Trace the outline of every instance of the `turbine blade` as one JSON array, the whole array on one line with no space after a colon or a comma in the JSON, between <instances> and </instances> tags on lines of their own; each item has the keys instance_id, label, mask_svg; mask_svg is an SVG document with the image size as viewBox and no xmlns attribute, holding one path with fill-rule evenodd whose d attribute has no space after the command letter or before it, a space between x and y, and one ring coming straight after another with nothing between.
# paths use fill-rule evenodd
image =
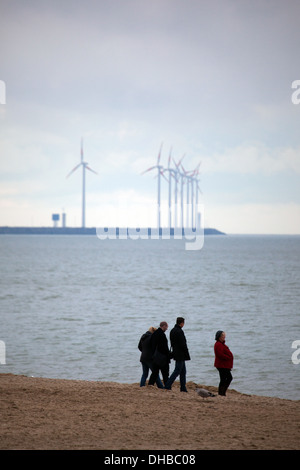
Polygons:
<instances>
[{"instance_id":1,"label":"turbine blade","mask_svg":"<svg viewBox=\"0 0 300 470\"><path fill-rule=\"evenodd\" d=\"M163 144L163 143L162 141L158 156L157 165L158 166L160 161L162 148Z\"/></svg>"},{"instance_id":2,"label":"turbine blade","mask_svg":"<svg viewBox=\"0 0 300 470\"><path fill-rule=\"evenodd\" d=\"M83 138L81 138L81 162L83 162Z\"/></svg>"},{"instance_id":3,"label":"turbine blade","mask_svg":"<svg viewBox=\"0 0 300 470\"><path fill-rule=\"evenodd\" d=\"M89 167L90 166L85 165L86 168L92 172L96 174L99 174L94 170Z\"/></svg>"},{"instance_id":4,"label":"turbine blade","mask_svg":"<svg viewBox=\"0 0 300 470\"><path fill-rule=\"evenodd\" d=\"M169 182L169 181L165 175L164 174L164 170L160 170L160 173L167 182Z\"/></svg>"},{"instance_id":5,"label":"turbine blade","mask_svg":"<svg viewBox=\"0 0 300 470\"><path fill-rule=\"evenodd\" d=\"M185 153L180 160L179 160L177 164L174 159L173 157L173 160L175 165L177 169L178 169L181 164L182 167L181 163L184 157L185 157Z\"/></svg>"},{"instance_id":6,"label":"turbine blade","mask_svg":"<svg viewBox=\"0 0 300 470\"><path fill-rule=\"evenodd\" d=\"M177 170L178 170L178 163L176 163L176 162L173 157L172 159L175 165Z\"/></svg>"},{"instance_id":7,"label":"turbine blade","mask_svg":"<svg viewBox=\"0 0 300 470\"><path fill-rule=\"evenodd\" d=\"M185 175L187 174L187 173L182 164L181 163L181 167Z\"/></svg>"},{"instance_id":8,"label":"turbine blade","mask_svg":"<svg viewBox=\"0 0 300 470\"><path fill-rule=\"evenodd\" d=\"M201 189L200 188L198 184L197 187L200 193L203 194Z\"/></svg>"},{"instance_id":9,"label":"turbine blade","mask_svg":"<svg viewBox=\"0 0 300 470\"><path fill-rule=\"evenodd\" d=\"M154 167L151 167L141 173L141 175L145 174L146 172L150 171L155 168L156 168L156 166L152 166Z\"/></svg>"},{"instance_id":10,"label":"turbine blade","mask_svg":"<svg viewBox=\"0 0 300 470\"><path fill-rule=\"evenodd\" d=\"M171 177L174 178L177 183L179 180L177 177L177 173L174 169L172 172L171 170ZM176 173L176 175L175 174L173 173Z\"/></svg>"},{"instance_id":11,"label":"turbine blade","mask_svg":"<svg viewBox=\"0 0 300 470\"><path fill-rule=\"evenodd\" d=\"M195 168L192 173L193 177L195 175L196 177L199 173L199 168L201 164L201 162L199 162L199 163Z\"/></svg>"},{"instance_id":12,"label":"turbine blade","mask_svg":"<svg viewBox=\"0 0 300 470\"><path fill-rule=\"evenodd\" d=\"M77 164L79 165L76 165L66 177L67 179L75 170L76 172L76 170L80 165L81 167L81 163Z\"/></svg>"},{"instance_id":13,"label":"turbine blade","mask_svg":"<svg viewBox=\"0 0 300 470\"><path fill-rule=\"evenodd\" d=\"M184 154L178 163L178 164L182 164L181 163L185 156L185 154Z\"/></svg>"}]
</instances>

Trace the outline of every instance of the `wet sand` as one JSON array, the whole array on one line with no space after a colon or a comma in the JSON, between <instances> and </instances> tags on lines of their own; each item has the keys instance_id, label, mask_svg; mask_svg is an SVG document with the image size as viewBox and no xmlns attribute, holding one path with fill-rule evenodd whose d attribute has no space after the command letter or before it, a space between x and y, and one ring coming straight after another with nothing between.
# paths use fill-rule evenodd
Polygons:
<instances>
[{"instance_id":1,"label":"wet sand","mask_svg":"<svg viewBox=\"0 0 300 470\"><path fill-rule=\"evenodd\" d=\"M206 388L216 394L216 388L190 382L187 385L188 393L180 393L177 381L171 391L160 390L155 387L147 387L140 388L138 384L129 384L37 378L7 374L0 374L0 449L53 450L101 449L106 450L255 450L300 450L300 401L241 394L233 390L228 390L226 397L217 396L205 399L198 396L195 391L196 386Z\"/></svg>"}]
</instances>

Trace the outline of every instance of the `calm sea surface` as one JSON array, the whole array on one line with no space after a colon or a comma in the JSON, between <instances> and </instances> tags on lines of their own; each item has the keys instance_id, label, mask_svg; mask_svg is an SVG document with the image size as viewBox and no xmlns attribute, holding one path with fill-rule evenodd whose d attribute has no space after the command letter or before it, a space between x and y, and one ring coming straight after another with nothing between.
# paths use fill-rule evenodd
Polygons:
<instances>
[{"instance_id":1,"label":"calm sea surface","mask_svg":"<svg viewBox=\"0 0 300 470\"><path fill-rule=\"evenodd\" d=\"M192 359L187 363L187 380L208 385L218 385L218 372L213 368L214 358L213 349L215 332L220 329L227 332L227 344L234 355L233 381L231 387L244 393L300 399L300 365L292 362L292 342L300 339L300 236L206 236L202 251L185 251L185 240L100 240L95 236L0 235L1 278L0 305L1 324L0 338L6 345L5 364L0 364L0 373L10 373L41 377L127 382L139 382L141 374L140 355L137 346L140 336L151 326L157 326L162 319L169 323L168 338L177 316L184 316L186 320L184 329Z\"/></svg>"}]
</instances>

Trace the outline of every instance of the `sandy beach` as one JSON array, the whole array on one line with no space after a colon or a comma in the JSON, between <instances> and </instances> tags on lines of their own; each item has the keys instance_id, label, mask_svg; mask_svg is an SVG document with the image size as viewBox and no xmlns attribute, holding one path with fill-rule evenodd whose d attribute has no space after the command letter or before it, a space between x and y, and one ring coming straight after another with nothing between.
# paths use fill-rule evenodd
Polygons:
<instances>
[{"instance_id":1,"label":"sandy beach","mask_svg":"<svg viewBox=\"0 0 300 470\"><path fill-rule=\"evenodd\" d=\"M171 391L160 390L155 387L147 387L140 388L138 384L123 384L111 382L98 382L37 378L7 374L0 374L1 417L0 446L1 450L28 449L58 449L151 450L298 450L300 446L300 401L241 394L234 390L229 390L226 397L217 396L206 399L199 397L195 391L196 386L203 387L215 393L216 388L190 382L187 385L188 393L181 393L176 382Z\"/></svg>"}]
</instances>

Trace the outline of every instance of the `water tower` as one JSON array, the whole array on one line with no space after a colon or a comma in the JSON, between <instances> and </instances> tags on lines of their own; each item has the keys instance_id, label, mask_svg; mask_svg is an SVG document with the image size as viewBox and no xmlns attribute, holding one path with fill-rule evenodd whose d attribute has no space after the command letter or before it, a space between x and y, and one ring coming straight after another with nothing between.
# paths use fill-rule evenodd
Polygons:
<instances>
[{"instance_id":1,"label":"water tower","mask_svg":"<svg viewBox=\"0 0 300 470\"><path fill-rule=\"evenodd\" d=\"M52 214L52 219L54 228L55 227L57 227L57 224L60 218L59 214Z\"/></svg>"}]
</instances>

